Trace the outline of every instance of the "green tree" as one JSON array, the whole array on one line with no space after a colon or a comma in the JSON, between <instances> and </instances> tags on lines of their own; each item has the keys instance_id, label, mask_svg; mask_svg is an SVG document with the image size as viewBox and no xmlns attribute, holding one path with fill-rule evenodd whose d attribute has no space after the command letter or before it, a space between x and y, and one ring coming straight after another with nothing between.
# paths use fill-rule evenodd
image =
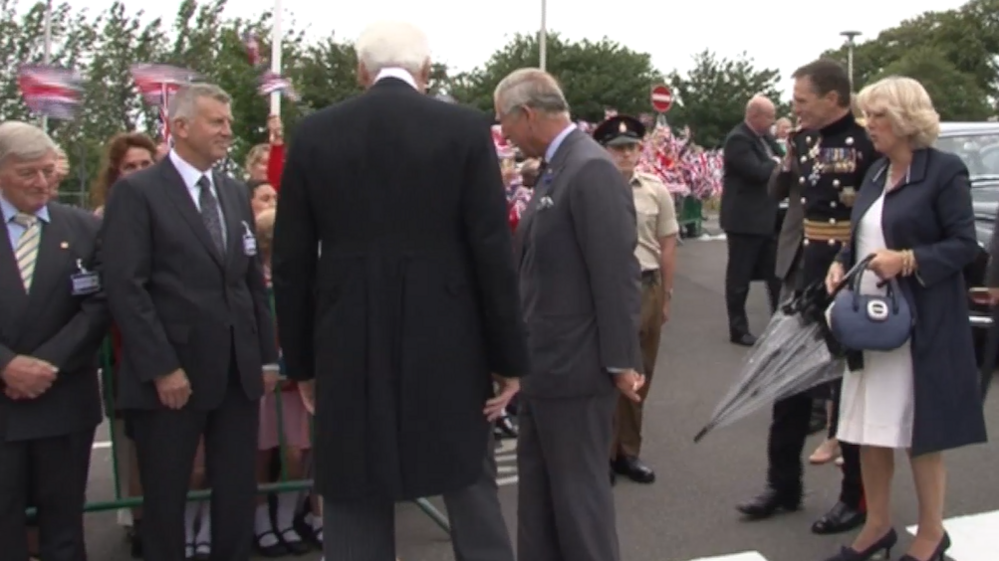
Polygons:
<instances>
[{"instance_id":1,"label":"green tree","mask_svg":"<svg viewBox=\"0 0 999 561\"><path fill-rule=\"evenodd\" d=\"M610 40L570 42L563 39L556 33L550 33L547 39L547 69L560 81L575 118L591 121L602 120L605 107L613 107L622 113L636 114L649 111L649 88L661 79L661 75L653 68L649 54L635 52ZM517 35L505 46L492 55L486 64L468 73L460 74L450 81L449 93L461 102L468 103L488 112L493 111L493 91L503 77L518 68L538 66L539 48L536 37L529 35Z\"/></svg>"},{"instance_id":2,"label":"green tree","mask_svg":"<svg viewBox=\"0 0 999 561\"><path fill-rule=\"evenodd\" d=\"M332 36L320 42L308 46L299 62L290 72L289 76L297 87L302 99L302 104L306 110L317 110L361 92L356 76L356 53L352 44L345 42L337 42Z\"/></svg>"},{"instance_id":3,"label":"green tree","mask_svg":"<svg viewBox=\"0 0 999 561\"><path fill-rule=\"evenodd\" d=\"M972 75L959 70L938 49L925 47L912 50L887 66L882 73L886 76L895 75L907 76L921 82L933 100L935 108L943 121L984 121L991 115L992 109L987 102L987 97Z\"/></svg>"},{"instance_id":4,"label":"green tree","mask_svg":"<svg viewBox=\"0 0 999 561\"><path fill-rule=\"evenodd\" d=\"M918 78L929 90L940 93L934 97L935 103L950 104L944 97L944 92L949 92L953 78L962 84L974 83L975 89L962 88L962 95L977 94L983 97L978 101L962 100L952 105L948 112L952 117L978 115L977 109L984 105L994 105L999 93L999 0L973 0L958 9L925 13L879 33L875 38L856 45L854 49L854 82L856 90L891 72L909 71L917 67L925 70ZM930 67L920 64L914 53L922 53L930 57L932 63L942 69L942 73L925 72ZM845 45L837 49L826 51L823 55L847 63L847 49Z\"/></svg>"},{"instance_id":5,"label":"green tree","mask_svg":"<svg viewBox=\"0 0 999 561\"><path fill-rule=\"evenodd\" d=\"M677 126L689 126L697 144L709 147L719 145L734 126L743 120L747 101L756 94L765 95L779 105L780 96L778 89L779 71L772 69L757 69L751 58L744 54L733 60L718 57L709 50L694 55L695 66L684 76L675 71L670 74L668 80L676 101L667 116L671 124ZM782 113L787 110L779 106L778 111Z\"/></svg>"}]
</instances>

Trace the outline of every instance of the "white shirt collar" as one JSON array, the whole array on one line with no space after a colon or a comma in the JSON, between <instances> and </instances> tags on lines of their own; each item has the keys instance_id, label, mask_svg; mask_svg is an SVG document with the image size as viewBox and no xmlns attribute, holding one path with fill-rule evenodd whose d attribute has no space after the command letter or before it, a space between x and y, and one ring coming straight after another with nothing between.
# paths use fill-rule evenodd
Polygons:
<instances>
[{"instance_id":1,"label":"white shirt collar","mask_svg":"<svg viewBox=\"0 0 999 561\"><path fill-rule=\"evenodd\" d=\"M168 156L171 162L177 170L186 185L189 189L195 188L201 177L206 176L214 188L214 183L211 171L203 172L199 170L179 156L175 150L171 149Z\"/></svg>"},{"instance_id":2,"label":"white shirt collar","mask_svg":"<svg viewBox=\"0 0 999 561\"><path fill-rule=\"evenodd\" d=\"M404 81L415 89L418 89L415 80L410 72L400 67L388 67L381 69L375 79L375 84L385 78L395 78Z\"/></svg>"},{"instance_id":3,"label":"white shirt collar","mask_svg":"<svg viewBox=\"0 0 999 561\"><path fill-rule=\"evenodd\" d=\"M4 195L0 191L0 211L2 211L3 219L4 223L8 223L12 221L19 212L13 204L8 201ZM47 205L44 206L34 213L37 218L46 223L50 222L50 217Z\"/></svg>"},{"instance_id":4,"label":"white shirt collar","mask_svg":"<svg viewBox=\"0 0 999 561\"><path fill-rule=\"evenodd\" d=\"M546 150L545 159L549 164L552 161L558 149L562 144L565 139L571 132L577 128L575 124L569 124L555 137Z\"/></svg>"}]
</instances>

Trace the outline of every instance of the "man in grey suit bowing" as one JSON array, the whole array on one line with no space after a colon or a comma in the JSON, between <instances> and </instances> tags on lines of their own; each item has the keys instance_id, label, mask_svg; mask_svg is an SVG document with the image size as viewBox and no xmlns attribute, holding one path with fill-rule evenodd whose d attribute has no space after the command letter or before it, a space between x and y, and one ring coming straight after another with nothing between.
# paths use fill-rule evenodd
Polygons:
<instances>
[{"instance_id":1,"label":"man in grey suit bowing","mask_svg":"<svg viewBox=\"0 0 999 561\"><path fill-rule=\"evenodd\" d=\"M532 369L523 380L518 451L518 557L520 561L617 561L619 550L607 457L612 445L614 415L619 391L635 401L645 376L639 374L640 268L635 256L636 218L632 192L603 148L571 123L567 101L553 77L539 69L521 69L502 79L494 94L496 115L505 133L528 157L544 158L533 199L516 231L515 246Z\"/></svg>"},{"instance_id":2,"label":"man in grey suit bowing","mask_svg":"<svg viewBox=\"0 0 999 561\"><path fill-rule=\"evenodd\" d=\"M277 350L270 308L255 239L254 222L246 186L212 168L227 153L232 138L230 96L216 86L195 83L174 95L169 112L174 147L160 163L118 181L111 190L102 231L105 289L114 319L122 335L122 358L119 376L119 405L132 422L141 478L145 488L142 536L146 561L180 561L191 556L191 543L185 548L184 511L189 480L200 438L204 437L206 466L211 487L211 560L244 561L250 558L256 486L255 479L260 397L277 383Z\"/></svg>"}]
</instances>

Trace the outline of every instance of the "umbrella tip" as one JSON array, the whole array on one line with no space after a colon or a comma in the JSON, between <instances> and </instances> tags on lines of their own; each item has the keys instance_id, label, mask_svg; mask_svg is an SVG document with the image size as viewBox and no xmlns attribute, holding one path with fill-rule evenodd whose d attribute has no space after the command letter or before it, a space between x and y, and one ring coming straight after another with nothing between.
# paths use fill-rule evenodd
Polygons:
<instances>
[{"instance_id":1,"label":"umbrella tip","mask_svg":"<svg viewBox=\"0 0 999 561\"><path fill-rule=\"evenodd\" d=\"M704 436L708 433L709 429L708 427L703 427L697 434L694 438L694 443L699 443L699 441L703 439Z\"/></svg>"}]
</instances>

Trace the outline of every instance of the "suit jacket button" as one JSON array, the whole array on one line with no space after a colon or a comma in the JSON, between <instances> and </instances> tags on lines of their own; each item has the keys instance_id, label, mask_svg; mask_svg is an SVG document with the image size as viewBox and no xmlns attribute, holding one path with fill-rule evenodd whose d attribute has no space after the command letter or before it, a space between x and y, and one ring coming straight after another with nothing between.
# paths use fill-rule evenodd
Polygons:
<instances>
[{"instance_id":1,"label":"suit jacket button","mask_svg":"<svg viewBox=\"0 0 999 561\"><path fill-rule=\"evenodd\" d=\"M833 239L831 239L827 241L830 246L832 246L836 245L837 241Z\"/></svg>"},{"instance_id":2,"label":"suit jacket button","mask_svg":"<svg viewBox=\"0 0 999 561\"><path fill-rule=\"evenodd\" d=\"M835 208L837 207L837 203L834 201L830 202L830 208Z\"/></svg>"},{"instance_id":3,"label":"suit jacket button","mask_svg":"<svg viewBox=\"0 0 999 561\"><path fill-rule=\"evenodd\" d=\"M840 182L838 179L834 179L832 183L832 185L835 189L836 188L840 187Z\"/></svg>"},{"instance_id":4,"label":"suit jacket button","mask_svg":"<svg viewBox=\"0 0 999 561\"><path fill-rule=\"evenodd\" d=\"M803 163L807 162L807 156L804 156L804 155L800 157L800 162Z\"/></svg>"},{"instance_id":5,"label":"suit jacket button","mask_svg":"<svg viewBox=\"0 0 999 561\"><path fill-rule=\"evenodd\" d=\"M835 219L831 218L829 220L829 224L834 225L835 225L837 221Z\"/></svg>"},{"instance_id":6,"label":"suit jacket button","mask_svg":"<svg viewBox=\"0 0 999 561\"><path fill-rule=\"evenodd\" d=\"M799 177L799 184L802 184L802 186L805 182L805 177Z\"/></svg>"},{"instance_id":7,"label":"suit jacket button","mask_svg":"<svg viewBox=\"0 0 999 561\"><path fill-rule=\"evenodd\" d=\"M803 246L808 246L810 242L808 239L804 239L803 242Z\"/></svg>"},{"instance_id":8,"label":"suit jacket button","mask_svg":"<svg viewBox=\"0 0 999 561\"><path fill-rule=\"evenodd\" d=\"M803 205L807 203L807 201L806 197L802 197L801 200L801 202Z\"/></svg>"}]
</instances>

